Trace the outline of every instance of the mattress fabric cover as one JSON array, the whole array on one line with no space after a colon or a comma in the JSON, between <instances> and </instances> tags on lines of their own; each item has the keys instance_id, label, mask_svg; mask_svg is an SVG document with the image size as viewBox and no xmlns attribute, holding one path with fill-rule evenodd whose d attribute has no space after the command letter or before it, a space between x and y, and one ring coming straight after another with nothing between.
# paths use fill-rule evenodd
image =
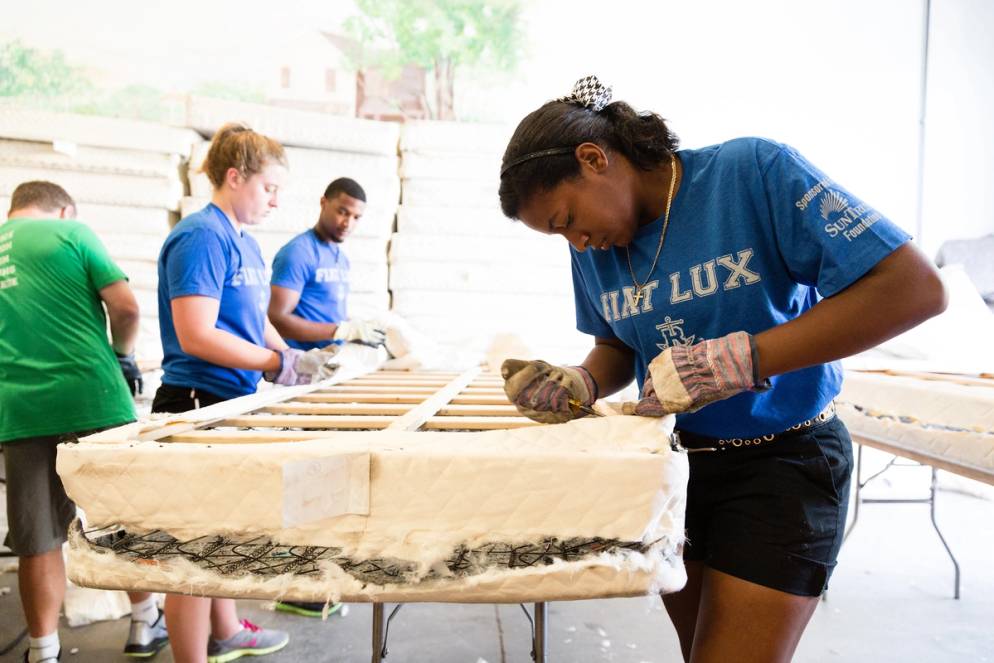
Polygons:
<instances>
[{"instance_id":1,"label":"mattress fabric cover","mask_svg":"<svg viewBox=\"0 0 994 663\"><path fill-rule=\"evenodd\" d=\"M70 577L80 585L264 598L289 597L306 600L501 602L578 599L678 590L686 580L680 556L688 465L685 454L670 449L671 417L662 420L627 416L582 419L561 425L466 433L374 431L315 433L318 439L301 443L191 444L148 442L83 442L59 447L58 470L69 494L84 511L88 529L118 526L129 532L156 532L180 541L216 536L247 542L264 540L276 545L327 549L348 560L402 561L406 572L394 582L372 582L346 572L340 564L320 561L309 574L221 573L183 559L136 560L97 547L80 531L73 537L69 561ZM594 541L593 553L524 565L484 565L455 577L441 566L457 551L475 551L492 545L533 547L577 540ZM624 542L628 547L600 546L599 542Z\"/></svg>"}]
</instances>

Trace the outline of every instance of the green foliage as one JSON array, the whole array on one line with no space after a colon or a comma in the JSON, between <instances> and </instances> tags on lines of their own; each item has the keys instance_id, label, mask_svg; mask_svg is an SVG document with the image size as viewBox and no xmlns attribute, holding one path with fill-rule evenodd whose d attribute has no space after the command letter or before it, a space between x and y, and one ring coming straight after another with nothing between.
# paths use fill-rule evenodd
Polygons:
<instances>
[{"instance_id":1,"label":"green foliage","mask_svg":"<svg viewBox=\"0 0 994 663\"><path fill-rule=\"evenodd\" d=\"M19 40L0 44L0 97L29 96L47 97L77 93L91 89L91 85L82 70L69 64L61 51L46 52L24 46Z\"/></svg>"},{"instance_id":2,"label":"green foliage","mask_svg":"<svg viewBox=\"0 0 994 663\"><path fill-rule=\"evenodd\" d=\"M360 65L376 65L389 74L399 72L404 65L415 64L431 70L443 61L452 66L485 66L500 70L511 70L516 66L522 41L521 13L520 0L355 0L362 14L348 18L345 25L347 32L363 46Z\"/></svg>"},{"instance_id":3,"label":"green foliage","mask_svg":"<svg viewBox=\"0 0 994 663\"><path fill-rule=\"evenodd\" d=\"M240 84L224 81L206 81L197 85L191 92L195 95L214 98L247 102L264 103L266 96L262 90L246 84Z\"/></svg>"}]
</instances>

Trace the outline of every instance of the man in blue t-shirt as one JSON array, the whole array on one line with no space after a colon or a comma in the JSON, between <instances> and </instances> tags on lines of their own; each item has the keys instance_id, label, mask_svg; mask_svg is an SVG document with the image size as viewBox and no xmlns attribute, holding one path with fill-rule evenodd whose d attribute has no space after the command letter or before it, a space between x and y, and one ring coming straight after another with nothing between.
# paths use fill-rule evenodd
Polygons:
<instances>
[{"instance_id":1,"label":"man in blue t-shirt","mask_svg":"<svg viewBox=\"0 0 994 663\"><path fill-rule=\"evenodd\" d=\"M324 347L333 342L356 342L376 346L384 344L384 332L370 321L348 319L346 299L349 291L349 261L340 246L354 229L365 210L366 194L358 183L348 178L339 178L330 183L320 201L320 215L315 226L295 237L280 249L273 261L271 283L271 296L268 312L270 320L289 345L302 350Z\"/></svg>"}]
</instances>

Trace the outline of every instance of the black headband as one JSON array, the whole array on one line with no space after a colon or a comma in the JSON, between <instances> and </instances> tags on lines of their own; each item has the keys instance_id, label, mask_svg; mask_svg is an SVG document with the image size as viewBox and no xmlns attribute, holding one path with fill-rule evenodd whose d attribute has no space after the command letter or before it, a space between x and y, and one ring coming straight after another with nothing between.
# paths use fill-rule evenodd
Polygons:
<instances>
[{"instance_id":1,"label":"black headband","mask_svg":"<svg viewBox=\"0 0 994 663\"><path fill-rule=\"evenodd\" d=\"M541 150L525 154L512 160L501 169L501 178L510 169L524 162L537 158L556 155L566 154L574 152L575 147L555 147Z\"/></svg>"}]
</instances>

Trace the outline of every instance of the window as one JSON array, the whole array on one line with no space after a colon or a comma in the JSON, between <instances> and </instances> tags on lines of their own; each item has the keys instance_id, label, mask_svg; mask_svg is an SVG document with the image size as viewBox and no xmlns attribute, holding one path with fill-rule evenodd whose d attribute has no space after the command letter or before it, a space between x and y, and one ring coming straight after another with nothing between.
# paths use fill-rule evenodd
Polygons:
<instances>
[{"instance_id":1,"label":"window","mask_svg":"<svg viewBox=\"0 0 994 663\"><path fill-rule=\"evenodd\" d=\"M281 86L284 90L290 88L290 69L287 65L281 68Z\"/></svg>"},{"instance_id":2,"label":"window","mask_svg":"<svg viewBox=\"0 0 994 663\"><path fill-rule=\"evenodd\" d=\"M325 72L325 88L326 92L333 93L336 89L336 71L328 67Z\"/></svg>"}]
</instances>

